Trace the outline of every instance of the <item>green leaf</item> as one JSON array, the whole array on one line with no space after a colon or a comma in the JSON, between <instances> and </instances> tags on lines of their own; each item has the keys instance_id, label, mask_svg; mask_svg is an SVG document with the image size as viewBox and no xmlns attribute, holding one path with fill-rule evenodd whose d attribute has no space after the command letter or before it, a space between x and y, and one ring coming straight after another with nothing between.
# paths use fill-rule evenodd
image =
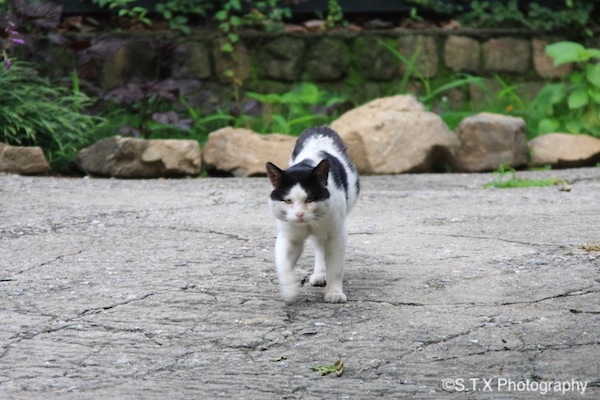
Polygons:
<instances>
[{"instance_id":1,"label":"green leaf","mask_svg":"<svg viewBox=\"0 0 600 400\"><path fill-rule=\"evenodd\" d=\"M287 120L281 115L277 114L276 114L272 116L274 122L273 126L273 130L277 133L288 134L290 133L290 127Z\"/></svg>"},{"instance_id":2,"label":"green leaf","mask_svg":"<svg viewBox=\"0 0 600 400\"><path fill-rule=\"evenodd\" d=\"M339 360L334 363L334 364L329 366L325 366L319 365L310 367L311 370L316 371L321 373L321 375L326 375L333 372L334 373L338 376L341 376L344 371L343 361Z\"/></svg>"},{"instance_id":3,"label":"green leaf","mask_svg":"<svg viewBox=\"0 0 600 400\"><path fill-rule=\"evenodd\" d=\"M589 87L588 93L592 101L592 102L600 104L600 87L591 87L590 89Z\"/></svg>"},{"instance_id":4,"label":"green leaf","mask_svg":"<svg viewBox=\"0 0 600 400\"><path fill-rule=\"evenodd\" d=\"M586 52L589 56L591 58L596 58L600 59L600 50L598 49L587 49Z\"/></svg>"},{"instance_id":5,"label":"green leaf","mask_svg":"<svg viewBox=\"0 0 600 400\"><path fill-rule=\"evenodd\" d=\"M566 63L573 62L577 62L584 61L583 53L585 52L585 47L579 43L564 41L566 42L559 42L547 45L545 50L548 55L554 59L554 66L558 66Z\"/></svg>"},{"instance_id":6,"label":"green leaf","mask_svg":"<svg viewBox=\"0 0 600 400\"><path fill-rule=\"evenodd\" d=\"M227 11L223 10L220 10L215 14L214 18L219 21L223 21L227 19L228 15Z\"/></svg>"},{"instance_id":7,"label":"green leaf","mask_svg":"<svg viewBox=\"0 0 600 400\"><path fill-rule=\"evenodd\" d=\"M536 109L544 115L548 115L552 114L554 105L561 102L565 99L566 95L565 87L561 84L548 84L543 87L533 101L531 105L532 109Z\"/></svg>"},{"instance_id":8,"label":"green leaf","mask_svg":"<svg viewBox=\"0 0 600 400\"><path fill-rule=\"evenodd\" d=\"M589 97L586 88L579 88L571 93L568 98L568 105L570 109L575 109L580 108L586 106L589 102Z\"/></svg>"},{"instance_id":9,"label":"green leaf","mask_svg":"<svg viewBox=\"0 0 600 400\"><path fill-rule=\"evenodd\" d=\"M565 123L566 130L570 133L577 134L581 133L582 128L582 124L580 120L574 119L575 120L570 120Z\"/></svg>"},{"instance_id":10,"label":"green leaf","mask_svg":"<svg viewBox=\"0 0 600 400\"><path fill-rule=\"evenodd\" d=\"M538 132L539 134L554 133L560 127L560 123L558 120L550 118L546 118L541 120L538 126Z\"/></svg>"},{"instance_id":11,"label":"green leaf","mask_svg":"<svg viewBox=\"0 0 600 400\"><path fill-rule=\"evenodd\" d=\"M228 37L231 43L236 43L239 39L239 35L234 33L230 33L229 35L228 33Z\"/></svg>"},{"instance_id":12,"label":"green leaf","mask_svg":"<svg viewBox=\"0 0 600 400\"><path fill-rule=\"evenodd\" d=\"M221 51L227 53L232 53L233 51L233 47L231 43L225 43L221 45Z\"/></svg>"},{"instance_id":13,"label":"green leaf","mask_svg":"<svg viewBox=\"0 0 600 400\"><path fill-rule=\"evenodd\" d=\"M586 74L587 80L595 86L600 88L600 64L591 64L586 67Z\"/></svg>"},{"instance_id":14,"label":"green leaf","mask_svg":"<svg viewBox=\"0 0 600 400\"><path fill-rule=\"evenodd\" d=\"M595 105L591 105L591 106L587 108L583 114L582 113L581 120L582 124L586 131L592 134L597 137L600 137L600 112Z\"/></svg>"},{"instance_id":15,"label":"green leaf","mask_svg":"<svg viewBox=\"0 0 600 400\"><path fill-rule=\"evenodd\" d=\"M574 84L579 84L584 82L585 78L585 73L582 71L574 71L568 75L569 81Z\"/></svg>"},{"instance_id":16,"label":"green leaf","mask_svg":"<svg viewBox=\"0 0 600 400\"><path fill-rule=\"evenodd\" d=\"M232 16L230 19L230 22L232 26L237 27L241 25L242 24L242 20L240 17L236 16Z\"/></svg>"}]
</instances>

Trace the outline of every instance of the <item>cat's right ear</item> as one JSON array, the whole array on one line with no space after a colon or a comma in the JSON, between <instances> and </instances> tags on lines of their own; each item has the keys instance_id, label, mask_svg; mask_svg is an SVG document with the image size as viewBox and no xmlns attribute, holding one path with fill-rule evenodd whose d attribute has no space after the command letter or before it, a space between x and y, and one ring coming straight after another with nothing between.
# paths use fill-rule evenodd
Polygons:
<instances>
[{"instance_id":1,"label":"cat's right ear","mask_svg":"<svg viewBox=\"0 0 600 400\"><path fill-rule=\"evenodd\" d=\"M271 162L267 162L266 165L266 169L267 175L273 187L276 188L280 185L282 178L284 174L284 171L279 168Z\"/></svg>"}]
</instances>

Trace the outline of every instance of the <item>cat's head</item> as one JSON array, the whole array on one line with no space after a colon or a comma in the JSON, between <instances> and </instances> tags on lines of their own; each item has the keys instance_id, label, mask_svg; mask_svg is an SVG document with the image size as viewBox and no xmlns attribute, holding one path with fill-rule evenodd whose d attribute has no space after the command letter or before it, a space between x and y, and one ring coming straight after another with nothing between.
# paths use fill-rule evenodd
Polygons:
<instances>
[{"instance_id":1,"label":"cat's head","mask_svg":"<svg viewBox=\"0 0 600 400\"><path fill-rule=\"evenodd\" d=\"M329 161L324 159L316 167L304 162L296 164L284 171L269 162L266 166L267 175L273 187L270 197L270 207L276 218L285 222L302 223L308 223L316 221L329 211L330 201L330 194L327 188L327 183L330 166Z\"/></svg>"}]
</instances>

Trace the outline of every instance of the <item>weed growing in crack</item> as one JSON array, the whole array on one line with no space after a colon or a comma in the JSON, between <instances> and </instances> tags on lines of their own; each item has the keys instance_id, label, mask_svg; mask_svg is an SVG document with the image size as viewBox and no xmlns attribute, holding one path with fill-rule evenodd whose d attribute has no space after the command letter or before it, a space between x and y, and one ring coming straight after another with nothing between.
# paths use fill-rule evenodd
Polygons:
<instances>
[{"instance_id":1,"label":"weed growing in crack","mask_svg":"<svg viewBox=\"0 0 600 400\"><path fill-rule=\"evenodd\" d=\"M486 189L491 187L496 188L511 188L534 187L541 187L561 185L567 185L565 180L554 177L547 179L535 179L517 178L515 169L508 166L509 165L501 164L497 170L493 172L494 179L490 182L482 186Z\"/></svg>"}]
</instances>

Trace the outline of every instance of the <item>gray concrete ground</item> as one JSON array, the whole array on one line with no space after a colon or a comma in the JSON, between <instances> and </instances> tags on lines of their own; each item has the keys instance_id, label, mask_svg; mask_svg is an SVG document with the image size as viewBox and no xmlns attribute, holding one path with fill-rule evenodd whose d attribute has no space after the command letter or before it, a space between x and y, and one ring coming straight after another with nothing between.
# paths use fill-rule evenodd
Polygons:
<instances>
[{"instance_id":1,"label":"gray concrete ground","mask_svg":"<svg viewBox=\"0 0 600 400\"><path fill-rule=\"evenodd\" d=\"M600 168L523 173L518 176L563 177L573 190L561 191L558 187L486 190L481 186L492 179L490 174L455 174L364 177L362 196L349 218L349 244L345 285L348 304L326 304L320 287L303 286L300 301L288 307L280 300L273 267L274 222L265 204L269 189L267 179L109 180L0 176L0 399L365 399L380 398L483 399L600 399L600 253L581 246L600 245ZM332 364L339 359L344 363L344 374L323 376L309 367ZM299 273L306 278L311 272L311 251L300 260Z\"/></svg>"}]
</instances>

